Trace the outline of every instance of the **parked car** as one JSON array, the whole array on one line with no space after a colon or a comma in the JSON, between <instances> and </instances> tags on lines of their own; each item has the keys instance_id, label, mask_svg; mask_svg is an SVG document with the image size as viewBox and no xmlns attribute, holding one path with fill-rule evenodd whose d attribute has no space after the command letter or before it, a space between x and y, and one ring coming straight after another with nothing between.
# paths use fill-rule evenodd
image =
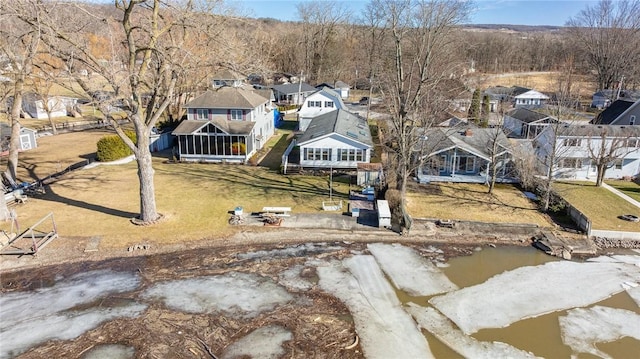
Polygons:
<instances>
[{"instance_id":1,"label":"parked car","mask_svg":"<svg viewBox=\"0 0 640 359\"><path fill-rule=\"evenodd\" d=\"M629 214L624 214L626 215L621 215L617 217L620 219L625 220L633 222L640 222L640 218L637 216Z\"/></svg>"},{"instance_id":2,"label":"parked car","mask_svg":"<svg viewBox=\"0 0 640 359\"><path fill-rule=\"evenodd\" d=\"M359 104L362 105L368 105L369 103L369 97L365 97L367 96L363 97L359 100Z\"/></svg>"}]
</instances>

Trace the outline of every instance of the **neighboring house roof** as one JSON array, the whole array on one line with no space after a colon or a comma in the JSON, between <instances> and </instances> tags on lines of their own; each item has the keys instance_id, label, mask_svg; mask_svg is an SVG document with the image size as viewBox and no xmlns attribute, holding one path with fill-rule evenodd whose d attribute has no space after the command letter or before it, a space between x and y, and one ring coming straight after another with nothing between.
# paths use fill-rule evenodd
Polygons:
<instances>
[{"instance_id":1,"label":"neighboring house roof","mask_svg":"<svg viewBox=\"0 0 640 359\"><path fill-rule=\"evenodd\" d=\"M344 82L339 80L335 82L334 87L335 88L350 88L350 86Z\"/></svg>"},{"instance_id":2,"label":"neighboring house roof","mask_svg":"<svg viewBox=\"0 0 640 359\"><path fill-rule=\"evenodd\" d=\"M530 99L548 99L550 98L546 95L540 92L534 90L530 90L525 92L515 96L513 96L517 99L525 98Z\"/></svg>"},{"instance_id":3,"label":"neighboring house roof","mask_svg":"<svg viewBox=\"0 0 640 359\"><path fill-rule=\"evenodd\" d=\"M513 91L513 88L511 88L503 86L497 86L493 87L490 87L485 90L484 93L490 95L490 96L494 96L502 98L506 96L511 95Z\"/></svg>"},{"instance_id":4,"label":"neighboring house roof","mask_svg":"<svg viewBox=\"0 0 640 359\"><path fill-rule=\"evenodd\" d=\"M618 97L618 89L603 89L605 90L600 90L594 93L593 96L594 98L598 97L608 99L612 99L616 98L620 99L631 100L637 101L636 100L640 99L640 91L634 90L620 90L619 98Z\"/></svg>"},{"instance_id":5,"label":"neighboring house roof","mask_svg":"<svg viewBox=\"0 0 640 359\"><path fill-rule=\"evenodd\" d=\"M551 116L544 114L524 108L518 108L510 111L506 114L510 117L518 120L525 123L530 123L539 121L546 118Z\"/></svg>"},{"instance_id":6,"label":"neighboring house roof","mask_svg":"<svg viewBox=\"0 0 640 359\"><path fill-rule=\"evenodd\" d=\"M255 122L247 121L230 121L217 118L209 121L193 120L185 120L180 123L172 133L174 135L187 135L192 134L203 128L209 124L211 124L228 134L232 134L247 135L251 133L251 131L255 125Z\"/></svg>"},{"instance_id":7,"label":"neighboring house roof","mask_svg":"<svg viewBox=\"0 0 640 359\"><path fill-rule=\"evenodd\" d=\"M629 126L607 125L602 125L591 124L587 125L563 125L558 130L558 137L600 137L604 130L607 133L606 137L612 138L617 137L623 138L634 137L640 137L640 126Z\"/></svg>"},{"instance_id":8,"label":"neighboring house roof","mask_svg":"<svg viewBox=\"0 0 640 359\"><path fill-rule=\"evenodd\" d=\"M316 94L321 94L333 100L335 104L339 102L340 108L345 108L345 105L340 95L334 90L328 87L324 87L314 92L307 97L307 99L312 96Z\"/></svg>"},{"instance_id":9,"label":"neighboring house roof","mask_svg":"<svg viewBox=\"0 0 640 359\"><path fill-rule=\"evenodd\" d=\"M448 114L447 113L448 117L446 119L436 123L436 126L441 127L455 127L468 126L468 120L466 119L462 119L458 117Z\"/></svg>"},{"instance_id":10,"label":"neighboring house roof","mask_svg":"<svg viewBox=\"0 0 640 359\"><path fill-rule=\"evenodd\" d=\"M320 115L312 119L308 127L298 141L298 145L302 145L313 140L335 133L354 140L369 146L373 146L371 135L368 125L365 119L360 117L345 110L339 109L335 111Z\"/></svg>"},{"instance_id":11,"label":"neighboring house roof","mask_svg":"<svg viewBox=\"0 0 640 359\"><path fill-rule=\"evenodd\" d=\"M292 83L290 84L275 85L271 87L275 91L286 94L291 94L301 92L312 92L317 89L306 83Z\"/></svg>"},{"instance_id":12,"label":"neighboring house roof","mask_svg":"<svg viewBox=\"0 0 640 359\"><path fill-rule=\"evenodd\" d=\"M236 72L232 70L227 69L223 69L213 74L211 78L215 80L243 80L245 77Z\"/></svg>"},{"instance_id":13,"label":"neighboring house roof","mask_svg":"<svg viewBox=\"0 0 640 359\"><path fill-rule=\"evenodd\" d=\"M511 90L510 95L516 97L514 96L518 96L532 90L533 89L517 86L513 86L509 89Z\"/></svg>"},{"instance_id":14,"label":"neighboring house roof","mask_svg":"<svg viewBox=\"0 0 640 359\"><path fill-rule=\"evenodd\" d=\"M595 124L608 125L612 123L621 115L635 103L629 100L619 99L615 101L593 119L589 123Z\"/></svg>"},{"instance_id":15,"label":"neighboring house roof","mask_svg":"<svg viewBox=\"0 0 640 359\"><path fill-rule=\"evenodd\" d=\"M500 128L480 128L466 129L461 131L444 128L430 128L425 133L426 138L425 143L429 154L425 157L429 157L441 152L454 148L458 148L490 161L491 156L489 149L491 143L497 138L499 146L504 149L500 152L508 151L511 147L509 140Z\"/></svg>"},{"instance_id":16,"label":"neighboring house roof","mask_svg":"<svg viewBox=\"0 0 640 359\"><path fill-rule=\"evenodd\" d=\"M267 99L255 91L239 87L229 87L225 86L214 90L210 90L195 98L184 106L186 108L205 108L228 109L253 109L260 105L265 103Z\"/></svg>"}]
</instances>

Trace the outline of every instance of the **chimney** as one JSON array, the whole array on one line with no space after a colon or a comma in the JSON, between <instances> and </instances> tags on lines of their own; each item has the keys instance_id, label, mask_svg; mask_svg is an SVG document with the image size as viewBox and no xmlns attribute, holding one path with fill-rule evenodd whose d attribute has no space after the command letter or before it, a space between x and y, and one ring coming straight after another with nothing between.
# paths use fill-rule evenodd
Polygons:
<instances>
[{"instance_id":1,"label":"chimney","mask_svg":"<svg viewBox=\"0 0 640 359\"><path fill-rule=\"evenodd\" d=\"M471 137L473 133L471 129L469 128L467 128L464 132L464 136L467 137Z\"/></svg>"}]
</instances>

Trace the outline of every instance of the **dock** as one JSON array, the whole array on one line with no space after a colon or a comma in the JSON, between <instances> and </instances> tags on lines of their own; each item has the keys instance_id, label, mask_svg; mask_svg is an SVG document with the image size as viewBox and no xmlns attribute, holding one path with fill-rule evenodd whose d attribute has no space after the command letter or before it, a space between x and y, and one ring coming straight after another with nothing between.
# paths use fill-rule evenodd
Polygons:
<instances>
[{"instance_id":1,"label":"dock","mask_svg":"<svg viewBox=\"0 0 640 359\"><path fill-rule=\"evenodd\" d=\"M591 255L596 254L597 248L593 242L586 238L578 239L565 238L550 231L542 231L534 237L533 246L541 250L550 255L559 257L567 260L571 259L573 255Z\"/></svg>"}]
</instances>

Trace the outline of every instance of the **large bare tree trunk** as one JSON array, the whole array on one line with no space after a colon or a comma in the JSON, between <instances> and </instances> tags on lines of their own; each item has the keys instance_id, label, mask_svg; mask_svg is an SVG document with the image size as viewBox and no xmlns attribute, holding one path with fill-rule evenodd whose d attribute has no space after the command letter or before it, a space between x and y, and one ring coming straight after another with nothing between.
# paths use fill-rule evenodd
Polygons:
<instances>
[{"instance_id":1,"label":"large bare tree trunk","mask_svg":"<svg viewBox=\"0 0 640 359\"><path fill-rule=\"evenodd\" d=\"M15 82L13 102L10 114L11 134L7 168L9 174L15 182L17 179L17 172L19 156L19 152L21 148L20 143L20 134L21 126L19 120L22 107L24 84L24 77L18 75Z\"/></svg>"},{"instance_id":2,"label":"large bare tree trunk","mask_svg":"<svg viewBox=\"0 0 640 359\"><path fill-rule=\"evenodd\" d=\"M161 216L157 211L155 195L154 172L151 153L149 149L149 136L142 133L138 137L136 156L138 168L139 189L140 197L140 216L139 220L143 223L152 223L160 218Z\"/></svg>"}]
</instances>

